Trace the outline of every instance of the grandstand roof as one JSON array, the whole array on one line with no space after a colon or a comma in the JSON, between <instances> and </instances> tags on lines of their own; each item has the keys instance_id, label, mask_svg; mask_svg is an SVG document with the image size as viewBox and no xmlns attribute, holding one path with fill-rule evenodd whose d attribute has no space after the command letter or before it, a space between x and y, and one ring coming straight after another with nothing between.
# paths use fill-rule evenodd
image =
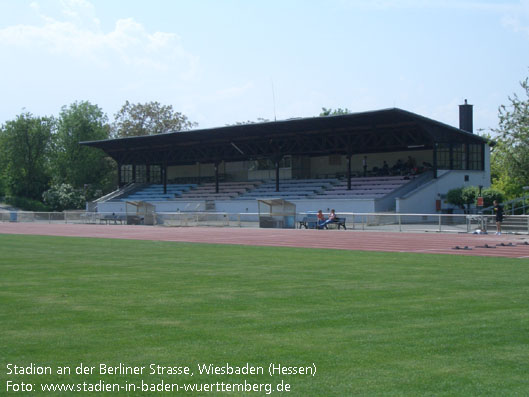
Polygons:
<instances>
[{"instance_id":1,"label":"grandstand roof","mask_svg":"<svg viewBox=\"0 0 529 397\"><path fill-rule=\"evenodd\" d=\"M332 116L290 119L281 121L235 125L154 135L85 142L80 144L102 149L109 155L121 163L181 164L206 163L226 161L237 161L258 158L300 154L315 156L333 153L340 154L352 154L430 149L437 143L492 143L479 136L449 125L397 108Z\"/></svg>"}]
</instances>

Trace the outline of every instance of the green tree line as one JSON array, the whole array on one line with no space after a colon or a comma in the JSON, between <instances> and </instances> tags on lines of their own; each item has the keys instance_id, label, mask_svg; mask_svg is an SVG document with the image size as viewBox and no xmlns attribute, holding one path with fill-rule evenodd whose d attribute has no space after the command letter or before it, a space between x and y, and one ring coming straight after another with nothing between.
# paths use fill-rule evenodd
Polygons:
<instances>
[{"instance_id":1,"label":"green tree line","mask_svg":"<svg viewBox=\"0 0 529 397\"><path fill-rule=\"evenodd\" d=\"M127 101L114 118L114 122L110 123L108 118L101 108L87 101L83 101L64 106L57 117L42 117L24 112L3 124L0 129L0 198L12 205L23 209L39 211L83 208L86 200L91 200L116 188L117 182L116 163L101 150L79 145L80 141L87 141L171 132L189 129L197 125L188 120L186 116L173 110L172 106L163 106L156 102L141 104L132 104Z\"/></svg>"}]
</instances>

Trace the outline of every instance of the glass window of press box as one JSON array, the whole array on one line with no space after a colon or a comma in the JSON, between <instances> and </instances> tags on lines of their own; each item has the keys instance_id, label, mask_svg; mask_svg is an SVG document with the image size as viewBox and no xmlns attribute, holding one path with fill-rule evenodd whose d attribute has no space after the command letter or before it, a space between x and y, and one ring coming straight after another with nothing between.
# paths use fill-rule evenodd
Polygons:
<instances>
[{"instance_id":1,"label":"glass window of press box","mask_svg":"<svg viewBox=\"0 0 529 397\"><path fill-rule=\"evenodd\" d=\"M437 167L440 169L467 170L484 170L484 159L483 152L484 148L482 144L465 144L457 143L453 144L445 143L440 143L437 147Z\"/></svg>"}]
</instances>

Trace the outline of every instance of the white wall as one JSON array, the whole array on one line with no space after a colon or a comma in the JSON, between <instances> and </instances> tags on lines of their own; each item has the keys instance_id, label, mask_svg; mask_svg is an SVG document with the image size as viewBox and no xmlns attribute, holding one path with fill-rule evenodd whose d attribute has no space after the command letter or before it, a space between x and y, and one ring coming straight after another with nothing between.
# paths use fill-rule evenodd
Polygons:
<instances>
[{"instance_id":1,"label":"white wall","mask_svg":"<svg viewBox=\"0 0 529 397\"><path fill-rule=\"evenodd\" d=\"M307 199L303 200L291 200L296 206L296 212L300 213L301 212L316 211L320 209L325 213L329 213L330 209L335 209L337 214L348 212L374 212L375 208L375 200L369 199L345 200L346 199L324 200ZM255 213L258 211L257 200L233 200L229 201L216 201L216 211L220 212L237 213Z\"/></svg>"},{"instance_id":2,"label":"white wall","mask_svg":"<svg viewBox=\"0 0 529 397\"><path fill-rule=\"evenodd\" d=\"M151 202L155 207L155 212L164 212L205 211L205 201L168 201ZM126 207L125 202L119 202L110 202L98 203L97 211L101 213L126 213Z\"/></svg>"},{"instance_id":3,"label":"white wall","mask_svg":"<svg viewBox=\"0 0 529 397\"><path fill-rule=\"evenodd\" d=\"M97 208L97 212L102 213L126 213L125 202L104 202L102 203L98 203Z\"/></svg>"},{"instance_id":4,"label":"white wall","mask_svg":"<svg viewBox=\"0 0 529 397\"><path fill-rule=\"evenodd\" d=\"M432 180L424 185L402 197L396 199L396 212L405 213L436 213L436 200L441 199L441 195L445 195L450 190L458 187L475 186L481 185L485 188L490 186L490 167L489 172L462 170L451 170L453 171L442 170L438 172L438 178ZM447 204L443 203L443 209L447 208ZM465 181L466 174L469 180Z\"/></svg>"},{"instance_id":5,"label":"white wall","mask_svg":"<svg viewBox=\"0 0 529 397\"><path fill-rule=\"evenodd\" d=\"M490 186L491 175L490 160L490 146L488 145L484 145L484 170L485 174L484 177L488 182L487 187Z\"/></svg>"}]
</instances>

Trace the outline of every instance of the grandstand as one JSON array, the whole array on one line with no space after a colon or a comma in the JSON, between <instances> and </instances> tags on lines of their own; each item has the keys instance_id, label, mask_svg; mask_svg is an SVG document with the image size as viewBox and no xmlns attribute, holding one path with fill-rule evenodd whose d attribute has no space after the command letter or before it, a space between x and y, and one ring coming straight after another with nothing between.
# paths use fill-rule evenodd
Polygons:
<instances>
[{"instance_id":1,"label":"grandstand","mask_svg":"<svg viewBox=\"0 0 529 397\"><path fill-rule=\"evenodd\" d=\"M282 198L286 200L295 200L311 198L328 188L338 183L338 179L304 179L302 180L286 180L282 181L279 191L276 191L275 181L268 180L263 183L254 189L245 193L237 198L241 200L250 200L262 198Z\"/></svg>"},{"instance_id":2,"label":"grandstand","mask_svg":"<svg viewBox=\"0 0 529 397\"><path fill-rule=\"evenodd\" d=\"M249 191L254 189L262 183L258 181L253 181L251 182L223 182L219 183L218 190L214 183L206 183L196 186L196 188L186 192L176 199L183 200L228 200L237 198Z\"/></svg>"},{"instance_id":3,"label":"grandstand","mask_svg":"<svg viewBox=\"0 0 529 397\"><path fill-rule=\"evenodd\" d=\"M339 199L372 198L381 198L404 185L412 179L407 176L387 176L385 177L370 177L362 178L360 177L351 179L351 188L348 189L347 181L342 180L340 181L330 188L317 194L314 198L323 199Z\"/></svg>"},{"instance_id":4,"label":"grandstand","mask_svg":"<svg viewBox=\"0 0 529 397\"><path fill-rule=\"evenodd\" d=\"M117 191L99 200L91 207L103 212L120 212L125 201L146 201L152 203L158 212L196 211L257 212L257 200L263 198L279 198L295 202L298 212L334 208L339 212L409 212L432 213L444 210L443 199L449 189L469 185L488 187L490 183L489 153L491 142L471 132L472 105L460 105L460 129L401 109L390 109L335 116L296 119L136 137L81 143L103 150L117 162L119 187Z\"/></svg>"},{"instance_id":5,"label":"grandstand","mask_svg":"<svg viewBox=\"0 0 529 397\"><path fill-rule=\"evenodd\" d=\"M196 188L197 184L172 184L168 185L164 193L164 186L160 184L138 184L132 189L113 197L110 201L143 201L152 202L168 200L172 200L181 196L192 189Z\"/></svg>"}]
</instances>

